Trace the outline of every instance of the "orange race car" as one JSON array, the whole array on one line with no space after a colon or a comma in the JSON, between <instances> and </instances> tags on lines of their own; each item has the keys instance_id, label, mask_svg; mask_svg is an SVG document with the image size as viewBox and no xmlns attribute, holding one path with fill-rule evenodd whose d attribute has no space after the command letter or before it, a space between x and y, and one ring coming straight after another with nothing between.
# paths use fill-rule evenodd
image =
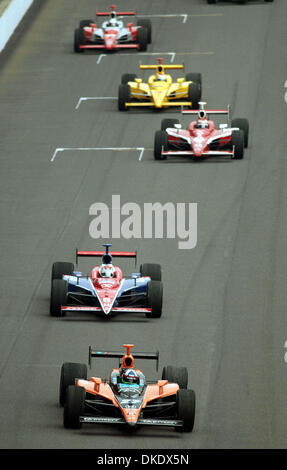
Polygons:
<instances>
[{"instance_id":1,"label":"orange race car","mask_svg":"<svg viewBox=\"0 0 287 470\"><path fill-rule=\"evenodd\" d=\"M168 366L163 368L161 381L147 381L142 371L134 367L134 359L148 359L156 361L158 370L159 353L131 353L132 344L124 344L127 353L108 351L100 351L95 348L89 347L89 367L93 357L101 358L119 358L119 367L112 370L107 381L97 377L92 377L87 381L87 365L77 363L64 363L61 370L60 389L60 403L64 408L64 427L78 429L84 423L121 424L134 429L142 425L165 426L173 427L177 430L189 432L193 430L195 415L195 394L193 390L187 389L188 373L185 367Z\"/></svg>"}]
</instances>

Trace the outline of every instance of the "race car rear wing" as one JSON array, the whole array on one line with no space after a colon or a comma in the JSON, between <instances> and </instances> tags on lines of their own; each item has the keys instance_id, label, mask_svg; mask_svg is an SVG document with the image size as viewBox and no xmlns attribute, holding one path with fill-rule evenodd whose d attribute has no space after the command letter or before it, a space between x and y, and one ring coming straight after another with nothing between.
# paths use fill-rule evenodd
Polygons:
<instances>
[{"instance_id":1,"label":"race car rear wing","mask_svg":"<svg viewBox=\"0 0 287 470\"><path fill-rule=\"evenodd\" d=\"M97 10L96 11L96 16L110 16L112 11L116 16L134 16L136 15L136 11L129 11L123 12L115 11L115 5L111 5L111 11L107 12L101 12Z\"/></svg>"},{"instance_id":2,"label":"race car rear wing","mask_svg":"<svg viewBox=\"0 0 287 470\"><path fill-rule=\"evenodd\" d=\"M112 257L123 258L133 258L135 259L135 263L136 265L137 256L137 252L135 251L131 252L119 251L109 251L108 248L112 245L106 244L106 251L82 251L77 249L76 252L76 262L78 265L78 258L81 257L102 257L104 263L107 262L107 263L111 262ZM106 260L104 259L106 256Z\"/></svg>"},{"instance_id":3,"label":"race car rear wing","mask_svg":"<svg viewBox=\"0 0 287 470\"><path fill-rule=\"evenodd\" d=\"M203 108L195 110L196 109L190 110L192 109L182 109L181 112L183 114L189 114L198 115L198 114L202 109L207 113L205 114L220 115L226 115L228 116L228 120L230 119L231 109L229 104L227 107L227 109L219 109L215 110L207 109Z\"/></svg>"},{"instance_id":4,"label":"race car rear wing","mask_svg":"<svg viewBox=\"0 0 287 470\"><path fill-rule=\"evenodd\" d=\"M121 360L125 360L128 358L135 359L156 360L156 370L158 370L159 354L159 350L155 353L143 352L137 352L130 355L130 349L134 345L126 344L122 346L127 348L127 355L123 354L123 352L115 351L100 351L96 348L89 346L89 359L88 363L91 368L91 359L96 357L109 358L118 358L121 366Z\"/></svg>"},{"instance_id":5,"label":"race car rear wing","mask_svg":"<svg viewBox=\"0 0 287 470\"><path fill-rule=\"evenodd\" d=\"M152 64L154 65L144 65L140 63L139 68L142 70L151 70L158 69L159 65L163 70L170 69L184 69L184 64L167 64L161 65L163 64L158 65Z\"/></svg>"}]
</instances>

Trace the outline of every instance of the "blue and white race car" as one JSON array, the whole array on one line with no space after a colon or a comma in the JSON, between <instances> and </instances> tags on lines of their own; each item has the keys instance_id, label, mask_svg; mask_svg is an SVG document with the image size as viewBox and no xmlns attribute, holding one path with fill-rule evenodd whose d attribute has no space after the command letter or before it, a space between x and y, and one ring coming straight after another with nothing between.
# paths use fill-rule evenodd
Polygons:
<instances>
[{"instance_id":1,"label":"blue and white race car","mask_svg":"<svg viewBox=\"0 0 287 470\"><path fill-rule=\"evenodd\" d=\"M113 266L112 257L127 258L136 258L136 252L109 252L110 244L104 244L105 251L76 251L76 262L79 257L102 257L102 265L94 266L90 274L85 275L81 272L75 270L73 263L65 262L54 262L52 269L52 283L51 288L50 311L51 316L62 317L68 312L87 312L98 313L108 317L120 313L143 313L149 318L157 318L161 316L163 287L161 280L161 265L152 263L147 263L140 265L140 273L132 273L130 277L124 277L122 271L118 266Z\"/></svg>"}]
</instances>

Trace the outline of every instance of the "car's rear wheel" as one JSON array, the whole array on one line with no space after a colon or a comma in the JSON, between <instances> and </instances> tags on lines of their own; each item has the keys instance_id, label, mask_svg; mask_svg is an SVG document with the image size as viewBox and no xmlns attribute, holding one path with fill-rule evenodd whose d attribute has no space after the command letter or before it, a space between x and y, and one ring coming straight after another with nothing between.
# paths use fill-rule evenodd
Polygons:
<instances>
[{"instance_id":1,"label":"car's rear wheel","mask_svg":"<svg viewBox=\"0 0 287 470\"><path fill-rule=\"evenodd\" d=\"M190 83L188 87L188 101L192 102L191 108L194 109L198 109L199 107L199 102L201 99L201 88L199 84L197 83Z\"/></svg>"},{"instance_id":2,"label":"car's rear wheel","mask_svg":"<svg viewBox=\"0 0 287 470\"><path fill-rule=\"evenodd\" d=\"M56 317L61 317L65 315L65 313L61 311L61 306L66 304L68 289L67 282L61 279L54 279L52 282L51 290L50 307L50 315Z\"/></svg>"},{"instance_id":3,"label":"car's rear wheel","mask_svg":"<svg viewBox=\"0 0 287 470\"><path fill-rule=\"evenodd\" d=\"M154 147L154 159L157 160L161 160L166 159L166 155L162 155L162 151L164 150L164 151L168 150L168 134L164 131L159 130L155 132Z\"/></svg>"},{"instance_id":4,"label":"car's rear wheel","mask_svg":"<svg viewBox=\"0 0 287 470\"><path fill-rule=\"evenodd\" d=\"M80 46L85 44L86 40L85 37L85 33L83 29L75 29L74 36L74 52L81 53L83 53L85 49L81 49Z\"/></svg>"},{"instance_id":5,"label":"car's rear wheel","mask_svg":"<svg viewBox=\"0 0 287 470\"><path fill-rule=\"evenodd\" d=\"M79 29L81 29L87 26L90 26L91 23L94 23L94 20L90 19L86 20L81 20L79 24Z\"/></svg>"},{"instance_id":6,"label":"car's rear wheel","mask_svg":"<svg viewBox=\"0 0 287 470\"><path fill-rule=\"evenodd\" d=\"M149 318L157 318L161 317L162 311L162 303L163 289L163 285L161 281L155 281L151 280L147 285L147 301L148 307L152 309L152 313L148 313L145 315Z\"/></svg>"},{"instance_id":7,"label":"car's rear wheel","mask_svg":"<svg viewBox=\"0 0 287 470\"><path fill-rule=\"evenodd\" d=\"M137 76L136 74L126 73L122 75L121 80L121 84L127 84L129 82L134 81Z\"/></svg>"},{"instance_id":8,"label":"car's rear wheel","mask_svg":"<svg viewBox=\"0 0 287 470\"><path fill-rule=\"evenodd\" d=\"M141 51L142 52L147 50L148 38L148 33L146 28L142 27L137 30L137 39L139 46L139 51Z\"/></svg>"},{"instance_id":9,"label":"car's rear wheel","mask_svg":"<svg viewBox=\"0 0 287 470\"><path fill-rule=\"evenodd\" d=\"M53 281L55 279L62 279L62 276L65 275L73 275L74 269L74 264L69 262L55 262L54 264L53 262L52 268L51 281Z\"/></svg>"},{"instance_id":10,"label":"car's rear wheel","mask_svg":"<svg viewBox=\"0 0 287 470\"><path fill-rule=\"evenodd\" d=\"M177 392L177 396L176 400L177 404L177 418L183 421L183 428L175 428L178 430L186 432L190 432L193 430L195 418L195 407L196 403L195 392L192 390L179 389Z\"/></svg>"},{"instance_id":11,"label":"car's rear wheel","mask_svg":"<svg viewBox=\"0 0 287 470\"><path fill-rule=\"evenodd\" d=\"M234 118L231 123L231 127L237 127L244 132L244 147L246 148L248 147L249 133L249 123L248 119L242 118Z\"/></svg>"},{"instance_id":12,"label":"car's rear wheel","mask_svg":"<svg viewBox=\"0 0 287 470\"><path fill-rule=\"evenodd\" d=\"M163 119L161 123L161 130L164 131L168 128L173 128L175 124L179 124L179 120L178 119L174 119L166 118L167 119Z\"/></svg>"},{"instance_id":13,"label":"car's rear wheel","mask_svg":"<svg viewBox=\"0 0 287 470\"><path fill-rule=\"evenodd\" d=\"M142 27L146 28L147 32L147 42L150 44L152 41L152 28L151 21L148 19L142 19L137 21L137 25Z\"/></svg>"},{"instance_id":14,"label":"car's rear wheel","mask_svg":"<svg viewBox=\"0 0 287 470\"><path fill-rule=\"evenodd\" d=\"M140 266L140 270L141 276L148 276L153 280L157 281L161 281L161 268L160 264L152 263L145 263L141 265Z\"/></svg>"},{"instance_id":15,"label":"car's rear wheel","mask_svg":"<svg viewBox=\"0 0 287 470\"><path fill-rule=\"evenodd\" d=\"M66 394L66 399L64 407L64 412L63 423L65 428L76 429L81 428L82 424L80 421L80 416L84 413L85 405L85 390L83 387L79 387L74 385L70 385L67 389Z\"/></svg>"},{"instance_id":16,"label":"car's rear wheel","mask_svg":"<svg viewBox=\"0 0 287 470\"><path fill-rule=\"evenodd\" d=\"M243 159L244 155L244 134L242 130L238 130L240 131L233 131L232 134L232 140L231 138L232 145L234 148L234 159Z\"/></svg>"},{"instance_id":17,"label":"car's rear wheel","mask_svg":"<svg viewBox=\"0 0 287 470\"><path fill-rule=\"evenodd\" d=\"M172 383L176 383L179 385L180 389L187 389L188 383L188 372L186 367L167 366L163 368L162 375L162 379L164 380L168 380L168 382Z\"/></svg>"},{"instance_id":18,"label":"car's rear wheel","mask_svg":"<svg viewBox=\"0 0 287 470\"><path fill-rule=\"evenodd\" d=\"M75 385L75 379L80 379L87 380L87 368L86 364L76 363L63 363L61 370L60 384L59 395L59 401L61 406L64 406L65 402L67 386L71 385Z\"/></svg>"},{"instance_id":19,"label":"car's rear wheel","mask_svg":"<svg viewBox=\"0 0 287 470\"><path fill-rule=\"evenodd\" d=\"M130 89L129 85L125 84L121 84L119 87L118 96L118 109L121 111L126 111L127 109L126 102L129 102L131 93L130 94Z\"/></svg>"}]
</instances>

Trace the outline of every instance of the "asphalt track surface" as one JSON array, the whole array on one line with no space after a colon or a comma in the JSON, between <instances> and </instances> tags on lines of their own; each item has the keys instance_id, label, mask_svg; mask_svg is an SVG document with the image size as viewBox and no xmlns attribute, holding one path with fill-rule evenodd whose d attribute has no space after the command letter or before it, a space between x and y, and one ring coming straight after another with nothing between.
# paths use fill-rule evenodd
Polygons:
<instances>
[{"instance_id":1,"label":"asphalt track surface","mask_svg":"<svg viewBox=\"0 0 287 470\"><path fill-rule=\"evenodd\" d=\"M197 163L187 160L170 159L165 162L154 162L151 150L145 150L140 161L138 151L60 151L51 163L56 148L101 147L152 147L154 134L163 116L178 116L177 111L160 113L149 111L118 112L116 101L85 101L75 110L80 96L116 96L122 72L137 72L139 57L116 54L105 57L97 65L98 55L92 52L80 55L72 52L73 31L80 19L93 17L94 1L88 0L80 8L78 0L61 1L48 0L36 3L1 56L0 75L0 160L1 265L0 344L0 448L65 448L286 448L287 396L287 368L284 357L287 336L286 243L287 220L286 111L284 83L287 78L286 55L286 0L278 0L270 4L254 2L244 6L223 3L213 6L203 0L183 1L121 1L121 9L135 7L141 15L179 13L192 15L183 24L183 18L153 18L153 40L149 52L205 52L209 54L176 54L174 62L185 62L185 70L203 74L203 97L211 108L232 105L234 117L248 117L250 121L250 145L242 161L208 161ZM89 234L89 206L95 202L111 204L112 194L120 194L122 202L186 202L198 202L198 243L194 250L178 250L178 240L111 240L115 250L138 249L139 262L153 261L162 263L164 283L164 312L161 319L149 320L142 317L118 317L108 321L87 315L57 319L49 317L50 269L55 260L74 260L75 248L94 249L107 240L93 240ZM167 364L187 365L189 372L189 384L197 394L196 422L193 434L180 434L168 429L146 428L127 436L120 429L108 426L83 427L80 431L65 430L62 425L62 410L58 404L59 368L64 361L87 362L88 345L111 350L120 348L124 342L134 342L138 351L160 351L160 370ZM101 361L93 365L92 374L105 376L115 363ZM150 378L157 378L156 371L149 363L141 366ZM98 1L97 8L106 8L106 2ZM147 56L140 59L152 63L155 58ZM132 271L132 266L124 262L124 269Z\"/></svg>"}]
</instances>

